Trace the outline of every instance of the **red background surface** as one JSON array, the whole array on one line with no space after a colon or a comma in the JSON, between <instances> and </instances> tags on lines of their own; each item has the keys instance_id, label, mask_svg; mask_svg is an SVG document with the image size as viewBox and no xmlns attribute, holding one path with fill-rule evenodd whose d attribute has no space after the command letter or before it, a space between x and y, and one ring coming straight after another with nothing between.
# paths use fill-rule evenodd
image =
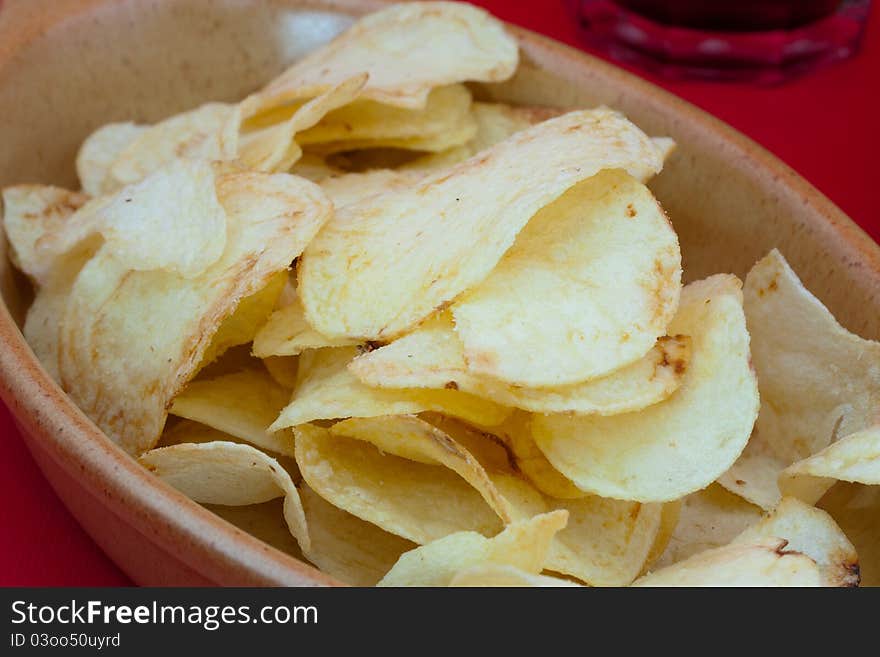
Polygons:
<instances>
[{"instance_id":1,"label":"red background surface","mask_svg":"<svg viewBox=\"0 0 880 657\"><path fill-rule=\"evenodd\" d=\"M642 75L726 121L779 156L835 202L877 240L880 236L880 217L872 203L877 192L869 183L869 175L878 176L877 153L880 148L876 125L880 119L880 36L875 2L862 52L855 58L782 86L767 89L745 85L661 80ZM130 584L128 578L107 558L78 525L42 477L14 427L7 408L0 407L0 584L40 586L101 586ZM579 46L575 24L559 2L472 0L505 20L545 34L570 45Z\"/></svg>"}]
</instances>

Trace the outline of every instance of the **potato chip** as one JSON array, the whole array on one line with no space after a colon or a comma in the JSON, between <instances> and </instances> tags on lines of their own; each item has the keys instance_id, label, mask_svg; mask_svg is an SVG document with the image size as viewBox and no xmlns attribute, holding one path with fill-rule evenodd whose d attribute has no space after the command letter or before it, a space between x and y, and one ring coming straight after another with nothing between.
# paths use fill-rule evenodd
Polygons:
<instances>
[{"instance_id":1,"label":"potato chip","mask_svg":"<svg viewBox=\"0 0 880 657\"><path fill-rule=\"evenodd\" d=\"M859 558L859 567L861 579L861 586L880 586L880 487L840 482L833 487L822 499L820 503L821 508L829 513L855 547Z\"/></svg>"},{"instance_id":2,"label":"potato chip","mask_svg":"<svg viewBox=\"0 0 880 657\"><path fill-rule=\"evenodd\" d=\"M760 521L763 515L762 509L729 492L718 484L713 484L708 487L685 497L682 504L678 521L670 538L668 545L656 563L656 568L662 568L684 560L698 553L727 545L746 529Z\"/></svg>"},{"instance_id":3,"label":"potato chip","mask_svg":"<svg viewBox=\"0 0 880 657\"><path fill-rule=\"evenodd\" d=\"M278 300L289 277L287 271L280 271L273 276L264 288L241 300L234 312L223 321L217 330L208 349L203 357L202 366L209 364L224 354L228 349L252 342L257 334L266 323Z\"/></svg>"},{"instance_id":4,"label":"potato chip","mask_svg":"<svg viewBox=\"0 0 880 657\"><path fill-rule=\"evenodd\" d=\"M504 443L501 438L487 431L474 427L454 418L432 412L426 412L419 415L421 419L442 431L472 454L487 471L517 473L517 468L511 453ZM498 427L492 427L489 431L497 431Z\"/></svg>"},{"instance_id":5,"label":"potato chip","mask_svg":"<svg viewBox=\"0 0 880 657\"><path fill-rule=\"evenodd\" d=\"M408 109L396 107L369 100L355 101L348 105L332 111L313 127L299 134L296 141L301 145L319 145L320 150L333 152L379 146L405 147L412 142L432 145L436 151L462 144L472 138L477 129L476 121L471 113L471 94L464 85L458 84L434 88L429 95L424 109ZM432 150L427 147L418 150Z\"/></svg>"},{"instance_id":6,"label":"potato chip","mask_svg":"<svg viewBox=\"0 0 880 657\"><path fill-rule=\"evenodd\" d=\"M348 367L360 380L371 386L385 388L453 388L509 406L542 413L616 414L641 409L669 397L681 384L687 371L690 354L690 338L686 336L664 337L641 359L606 376L575 384L535 388L509 384L471 372L465 360L463 346L456 333L450 314L445 312L427 321L412 332L384 346L356 358Z\"/></svg>"},{"instance_id":7,"label":"potato chip","mask_svg":"<svg viewBox=\"0 0 880 657\"><path fill-rule=\"evenodd\" d=\"M750 544L766 538L782 538L787 541L786 550L799 552L811 558L819 566L824 586L841 587L859 585L859 561L854 547L828 513L792 498L784 498L768 516L739 535L733 542L737 544Z\"/></svg>"},{"instance_id":8,"label":"potato chip","mask_svg":"<svg viewBox=\"0 0 880 657\"><path fill-rule=\"evenodd\" d=\"M106 124L94 132L82 143L76 158L76 168L82 189L87 195L98 196L115 191L120 183L108 178L111 166L119 157L121 153L147 130L148 126L138 125L128 122Z\"/></svg>"},{"instance_id":9,"label":"potato chip","mask_svg":"<svg viewBox=\"0 0 880 657\"><path fill-rule=\"evenodd\" d=\"M880 427L876 426L848 436L832 444L820 452L785 469L779 474L779 485L783 495L793 496L809 504L816 504L837 480L874 485L880 485Z\"/></svg>"},{"instance_id":10,"label":"potato chip","mask_svg":"<svg viewBox=\"0 0 880 657\"><path fill-rule=\"evenodd\" d=\"M417 547L414 543L389 533L330 504L307 486L302 486L300 493L309 529L311 544L306 557L324 572L351 586L375 586L394 565L401 555Z\"/></svg>"},{"instance_id":11,"label":"potato chip","mask_svg":"<svg viewBox=\"0 0 880 657\"><path fill-rule=\"evenodd\" d=\"M559 578L543 575L537 575L523 571L513 566L490 563L483 563L461 570L453 576L448 585L452 587L580 587L577 583Z\"/></svg>"},{"instance_id":12,"label":"potato chip","mask_svg":"<svg viewBox=\"0 0 880 657\"><path fill-rule=\"evenodd\" d=\"M278 497L284 497L284 516L290 530L303 550L309 550L310 544L307 523L298 492L286 470L274 459L250 446L223 441L194 444L182 444L151 450L139 456L139 462L164 481L195 501L202 503L238 506L262 503Z\"/></svg>"},{"instance_id":13,"label":"potato chip","mask_svg":"<svg viewBox=\"0 0 880 657\"><path fill-rule=\"evenodd\" d=\"M732 544L699 553L685 560L644 576L634 582L633 586L662 587L818 587L823 585L819 567L811 558L796 551L788 550L784 539L765 539L755 544Z\"/></svg>"},{"instance_id":14,"label":"potato chip","mask_svg":"<svg viewBox=\"0 0 880 657\"><path fill-rule=\"evenodd\" d=\"M280 498L258 504L242 506L228 506L209 504L201 505L246 533L282 552L301 560L305 559L301 549L292 534L285 520L283 510L284 499ZM309 530L311 540L313 532L310 525Z\"/></svg>"},{"instance_id":15,"label":"potato chip","mask_svg":"<svg viewBox=\"0 0 880 657\"><path fill-rule=\"evenodd\" d=\"M366 99L393 106L417 109L425 106L432 88L468 80L494 82L512 77L518 62L517 42L506 33L501 23L482 10L466 4L447 2L413 2L391 6L362 18L337 38L298 61L263 90L264 105L267 109L295 99L315 96L352 75L365 71L371 76L362 96Z\"/></svg>"},{"instance_id":16,"label":"potato chip","mask_svg":"<svg viewBox=\"0 0 880 657\"><path fill-rule=\"evenodd\" d=\"M555 510L562 509L568 512L568 524L556 534L545 562L546 569L574 577L594 586L620 586L630 584L642 572L660 527L663 505L621 501L591 496L577 500L548 500L549 506Z\"/></svg>"},{"instance_id":17,"label":"potato chip","mask_svg":"<svg viewBox=\"0 0 880 657\"><path fill-rule=\"evenodd\" d=\"M106 193L140 180L178 158L212 161L234 159L238 150L238 135L241 118L236 105L220 103L208 103L193 110L173 116L147 128L136 134L132 132L134 138L118 155L111 164L108 177L104 181L102 190Z\"/></svg>"},{"instance_id":18,"label":"potato chip","mask_svg":"<svg viewBox=\"0 0 880 657\"><path fill-rule=\"evenodd\" d=\"M265 368L274 381L281 386L292 392L296 385L297 380L298 360L296 357L268 357L261 359Z\"/></svg>"},{"instance_id":19,"label":"potato chip","mask_svg":"<svg viewBox=\"0 0 880 657\"><path fill-rule=\"evenodd\" d=\"M681 282L681 257L676 234L662 209L647 188L622 171L604 171L570 189L557 200L540 210L518 235L515 242L488 277L452 305L456 331L464 345L465 359L471 371L514 384L533 387L566 385L605 375L641 359L666 331L678 305Z\"/></svg>"},{"instance_id":20,"label":"potato chip","mask_svg":"<svg viewBox=\"0 0 880 657\"><path fill-rule=\"evenodd\" d=\"M448 586L457 572L476 565L487 564L509 565L531 574L537 574L541 571L554 535L566 525L567 515L566 511L555 511L509 525L499 534L489 539L476 532L460 532L447 536L403 554L394 566L377 585L385 587L422 586Z\"/></svg>"},{"instance_id":21,"label":"potato chip","mask_svg":"<svg viewBox=\"0 0 880 657\"><path fill-rule=\"evenodd\" d=\"M370 417L416 413L429 410L441 412L486 426L500 424L510 412L507 408L456 390L425 390L421 389L387 390L371 388L363 384L346 367L359 351L355 346L308 351L299 358L299 382L290 403L269 428L273 431L317 420L356 417Z\"/></svg>"},{"instance_id":22,"label":"potato chip","mask_svg":"<svg viewBox=\"0 0 880 657\"><path fill-rule=\"evenodd\" d=\"M757 383L749 361L749 338L745 325L739 279L731 275L718 275L688 285L682 293L680 308L670 327L671 331L690 335L692 339L691 363L682 385L671 398L637 412L606 417L594 416L535 415L532 422L532 432L536 443L554 467L581 489L601 496L638 501L670 501L707 486L731 466L745 446L758 411Z\"/></svg>"},{"instance_id":23,"label":"potato chip","mask_svg":"<svg viewBox=\"0 0 880 657\"><path fill-rule=\"evenodd\" d=\"M445 467L420 463L382 452L367 442L339 436L331 436L327 430L313 425L301 425L295 428L296 461L307 485L331 504L386 531L419 544L424 544L458 531L474 531L487 536L496 535L503 527L503 523L484 501L478 492L454 472Z\"/></svg>"},{"instance_id":24,"label":"potato chip","mask_svg":"<svg viewBox=\"0 0 880 657\"><path fill-rule=\"evenodd\" d=\"M322 188L337 208L342 208L375 195L402 191L414 187L423 176L418 172L387 169L377 169L360 173L350 173L332 176L321 180L320 184Z\"/></svg>"},{"instance_id":25,"label":"potato chip","mask_svg":"<svg viewBox=\"0 0 880 657\"><path fill-rule=\"evenodd\" d=\"M244 173L222 176L218 181L218 196L227 216L226 248L221 258L199 277L187 279L172 271L133 271L104 247L85 265L75 281L60 328L60 379L73 400L110 438L135 455L152 446L159 437L166 415L166 405L195 372L219 324L233 311L241 299L263 288L277 272L285 269L328 218L332 208L317 186L294 176Z\"/></svg>"},{"instance_id":26,"label":"potato chip","mask_svg":"<svg viewBox=\"0 0 880 657\"><path fill-rule=\"evenodd\" d=\"M289 429L271 433L266 430L289 400L289 391L275 383L267 373L260 369L249 369L212 379L191 381L173 400L169 409L170 414L192 420L220 430L264 449L294 457L293 436Z\"/></svg>"},{"instance_id":27,"label":"potato chip","mask_svg":"<svg viewBox=\"0 0 880 657\"><path fill-rule=\"evenodd\" d=\"M824 449L839 437L858 432L880 422L880 343L863 339L845 330L818 299L805 288L778 250L773 250L753 267L746 279L744 298L748 326L752 339L753 362L760 382L762 408L744 461L719 481L730 490L767 509L772 509L780 498L775 475L784 468ZM745 486L736 486L735 479L747 482Z\"/></svg>"},{"instance_id":28,"label":"potato chip","mask_svg":"<svg viewBox=\"0 0 880 657\"><path fill-rule=\"evenodd\" d=\"M88 196L56 187L39 185L18 185L4 188L2 192L3 209L2 224L9 246L9 257L15 267L27 274L36 284L42 285L46 283L55 264L55 259L46 258L36 252L36 244L46 235L61 231L72 215L88 201Z\"/></svg>"},{"instance_id":29,"label":"potato chip","mask_svg":"<svg viewBox=\"0 0 880 657\"><path fill-rule=\"evenodd\" d=\"M303 177L314 182L321 182L330 176L343 175L345 171L329 164L324 158L316 154L310 153L304 153L297 161L290 170L290 173Z\"/></svg>"},{"instance_id":30,"label":"potato chip","mask_svg":"<svg viewBox=\"0 0 880 657\"><path fill-rule=\"evenodd\" d=\"M273 356L289 356L298 355L308 349L317 349L327 347L340 347L357 345L357 341L347 338L329 338L318 333L307 321L301 302L296 298L292 303L274 311L253 338L253 355L262 358Z\"/></svg>"},{"instance_id":31,"label":"potato chip","mask_svg":"<svg viewBox=\"0 0 880 657\"><path fill-rule=\"evenodd\" d=\"M247 130L248 123L244 124L237 153L239 165L249 169L265 172L282 172L288 170L301 157L302 151L295 138L297 134L317 124L328 112L352 102L359 95L367 80L367 75L361 74L342 81L296 108L290 117L280 123L252 130ZM260 101L259 96L252 96L242 102L241 112L246 118L259 107Z\"/></svg>"},{"instance_id":32,"label":"potato chip","mask_svg":"<svg viewBox=\"0 0 880 657\"><path fill-rule=\"evenodd\" d=\"M227 215L217 195L214 172L209 163L201 161L173 160L138 183L125 187L112 196L94 200L85 205L54 231L44 235L36 243L36 255L52 261L95 233L100 233L105 241L102 250L106 255L124 263L129 271L161 270L178 273L185 278L195 278L204 272L223 255L227 237Z\"/></svg>"},{"instance_id":33,"label":"potato chip","mask_svg":"<svg viewBox=\"0 0 880 657\"><path fill-rule=\"evenodd\" d=\"M682 499L671 502L663 503L662 508L659 528L642 569L642 575L650 570L667 549L677 527L682 511L683 503Z\"/></svg>"},{"instance_id":34,"label":"potato chip","mask_svg":"<svg viewBox=\"0 0 880 657\"><path fill-rule=\"evenodd\" d=\"M330 428L330 435L352 438L373 444L384 454L389 454L420 463L445 466L460 476L482 496L488 506L506 523L511 523L516 513L495 486L482 466L471 454L448 435L436 427L416 417L399 415L368 418L353 418L337 423Z\"/></svg>"},{"instance_id":35,"label":"potato chip","mask_svg":"<svg viewBox=\"0 0 880 657\"><path fill-rule=\"evenodd\" d=\"M659 171L662 164L657 149L642 132L621 116L607 110L575 111L522 132L450 170L429 175L413 188L375 196L337 210L335 216L308 247L299 265L299 291L309 321L320 333L330 336L376 339L390 338L409 328L464 291L485 279L531 217L575 184L609 167L625 168L638 175Z\"/></svg>"}]
</instances>

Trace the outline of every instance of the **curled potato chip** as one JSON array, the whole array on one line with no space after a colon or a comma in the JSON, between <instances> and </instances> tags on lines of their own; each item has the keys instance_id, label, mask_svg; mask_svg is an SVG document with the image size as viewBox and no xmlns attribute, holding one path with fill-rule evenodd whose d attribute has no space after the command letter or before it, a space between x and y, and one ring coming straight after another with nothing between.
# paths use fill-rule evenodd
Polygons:
<instances>
[{"instance_id":1,"label":"curled potato chip","mask_svg":"<svg viewBox=\"0 0 880 657\"><path fill-rule=\"evenodd\" d=\"M816 454L792 465L781 472L779 476L779 485L783 495L795 497L809 504L815 504L836 481L843 481L875 485L880 485L880 427L875 426L871 428L845 437Z\"/></svg>"},{"instance_id":2,"label":"curled potato chip","mask_svg":"<svg viewBox=\"0 0 880 657\"><path fill-rule=\"evenodd\" d=\"M228 506L209 504L201 505L248 534L295 558L303 560L304 556L301 549L292 534L284 517L283 507L284 501L282 497L258 504L241 506ZM312 537L312 530L309 526L310 540Z\"/></svg>"},{"instance_id":3,"label":"curled potato chip","mask_svg":"<svg viewBox=\"0 0 880 657\"><path fill-rule=\"evenodd\" d=\"M476 122L471 113L471 94L464 85L456 84L436 88L430 91L425 108L415 110L395 107L369 100L357 101L328 113L317 125L298 135L297 142L302 145L320 144L320 150L327 152L327 145L331 145L330 152L378 146L403 147L413 143L428 143L439 150L461 144L471 138L477 129Z\"/></svg>"},{"instance_id":4,"label":"curled potato chip","mask_svg":"<svg viewBox=\"0 0 880 657\"><path fill-rule=\"evenodd\" d=\"M642 572L660 528L663 505L621 501L591 496L577 500L558 500L548 501L552 508L568 511L568 524L556 534L545 562L546 569L574 577L594 586L620 586L630 584Z\"/></svg>"},{"instance_id":5,"label":"curled potato chip","mask_svg":"<svg viewBox=\"0 0 880 657\"><path fill-rule=\"evenodd\" d=\"M845 482L839 482L823 497L820 503L821 508L829 513L855 547L859 558L860 586L880 586L880 486L870 486Z\"/></svg>"},{"instance_id":6,"label":"curled potato chip","mask_svg":"<svg viewBox=\"0 0 880 657\"><path fill-rule=\"evenodd\" d=\"M511 522L516 513L496 487L476 458L443 431L423 420L416 417L399 415L368 418L352 418L333 425L329 430L332 435L357 439L373 444L383 453L397 456L421 463L445 466L460 476L482 496L488 506L506 523Z\"/></svg>"},{"instance_id":7,"label":"curled potato chip","mask_svg":"<svg viewBox=\"0 0 880 657\"><path fill-rule=\"evenodd\" d=\"M664 587L818 587L823 585L819 567L811 558L796 551L788 550L784 539L770 538L754 543L732 544L699 553L685 560L644 576L634 582L633 586Z\"/></svg>"},{"instance_id":8,"label":"curled potato chip","mask_svg":"<svg viewBox=\"0 0 880 657\"><path fill-rule=\"evenodd\" d=\"M309 529L310 546L305 556L324 572L352 586L375 586L393 566L402 554L417 547L414 543L383 530L376 526L338 508L326 501L307 486L301 486L300 493Z\"/></svg>"},{"instance_id":9,"label":"curled potato chip","mask_svg":"<svg viewBox=\"0 0 880 657\"><path fill-rule=\"evenodd\" d=\"M203 273L219 259L225 248L227 235L227 215L217 195L214 171L208 162L194 160L173 160L164 167L152 173L139 182L122 189L112 196L94 200L84 206L54 231L46 234L36 242L37 255L51 261L69 251L96 232L104 238L103 252L126 264L129 271L163 270L177 273L186 278L194 278Z\"/></svg>"},{"instance_id":10,"label":"curled potato chip","mask_svg":"<svg viewBox=\"0 0 880 657\"><path fill-rule=\"evenodd\" d=\"M368 78L364 73L344 80L296 108L290 117L278 123L248 131L246 122L240 138L237 155L239 164L248 169L266 172L282 172L288 170L301 157L302 151L295 138L298 133L311 127L318 123L324 115L353 101L361 91ZM242 116L249 116L260 105L260 96L251 96L241 103Z\"/></svg>"},{"instance_id":11,"label":"curled potato chip","mask_svg":"<svg viewBox=\"0 0 880 657\"><path fill-rule=\"evenodd\" d=\"M743 460L719 481L725 487L768 510L773 508L780 498L776 477L781 470L824 449L839 437L858 432L880 422L880 343L862 339L843 328L823 304L805 288L779 251L773 250L753 267L745 281L744 302L749 331L752 337L752 358L759 379L762 404L756 427ZM737 486L736 479L746 483Z\"/></svg>"},{"instance_id":12,"label":"curled potato chip","mask_svg":"<svg viewBox=\"0 0 880 657\"><path fill-rule=\"evenodd\" d=\"M751 544L768 538L782 538L787 541L786 550L799 552L809 557L818 565L822 578L822 585L836 587L853 587L859 585L859 561L854 547L828 513L793 498L783 498L777 507L764 519L748 528L734 540L734 544Z\"/></svg>"},{"instance_id":13,"label":"curled potato chip","mask_svg":"<svg viewBox=\"0 0 880 657\"><path fill-rule=\"evenodd\" d=\"M307 321L301 302L296 297L293 302L274 311L253 338L253 355L262 358L273 356L292 356L301 354L304 350L334 347L355 346L357 341L347 338L329 338L318 333Z\"/></svg>"},{"instance_id":14,"label":"curled potato chip","mask_svg":"<svg viewBox=\"0 0 880 657\"><path fill-rule=\"evenodd\" d=\"M489 537L501 530L503 523L472 486L448 468L408 460L395 455L384 454L372 444L341 436L331 436L327 430L313 425L301 425L295 428L296 461L307 485L332 505L401 537L422 545L458 531L474 531Z\"/></svg>"},{"instance_id":15,"label":"curled potato chip","mask_svg":"<svg viewBox=\"0 0 880 657\"><path fill-rule=\"evenodd\" d=\"M188 279L169 271L132 271L129 265L102 247L79 272L68 299L59 334L59 367L61 382L70 396L110 438L135 455L152 446L159 437L166 415L166 406L197 369L217 327L234 310L240 300L263 288L276 272L286 269L331 213L330 205L316 184L284 174L237 173L218 178L218 196L227 216L227 240L223 255L200 276Z\"/></svg>"},{"instance_id":16,"label":"curled potato chip","mask_svg":"<svg viewBox=\"0 0 880 657\"><path fill-rule=\"evenodd\" d=\"M288 271L279 271L269 281L265 287L242 300L231 315L224 319L214 335L211 344L203 357L202 366L209 364L221 356L229 349L252 342L259 331L266 323L280 296L288 280Z\"/></svg>"},{"instance_id":17,"label":"curled potato chip","mask_svg":"<svg viewBox=\"0 0 880 657\"><path fill-rule=\"evenodd\" d=\"M718 484L713 484L708 487L685 497L682 503L678 520L665 550L656 563L656 568L662 568L684 560L698 553L727 545L747 528L761 520L763 514L760 508L729 492Z\"/></svg>"},{"instance_id":18,"label":"curled potato chip","mask_svg":"<svg viewBox=\"0 0 880 657\"><path fill-rule=\"evenodd\" d=\"M660 524L652 546L651 547L642 570L642 574L647 573L665 552L671 540L680 518L683 504L681 499L671 502L663 503L661 513Z\"/></svg>"},{"instance_id":19,"label":"curled potato chip","mask_svg":"<svg viewBox=\"0 0 880 657\"><path fill-rule=\"evenodd\" d=\"M491 538L487 538L476 532L460 532L446 536L402 555L395 565L377 585L385 587L418 586L448 586L458 571L480 564L492 564L509 565L531 574L538 574L542 569L555 534L566 525L567 515L566 511L554 511L508 525L502 532Z\"/></svg>"},{"instance_id":20,"label":"curled potato chip","mask_svg":"<svg viewBox=\"0 0 880 657\"><path fill-rule=\"evenodd\" d=\"M429 175L411 189L374 196L341 208L308 247L299 265L299 292L310 323L321 333L333 337L381 339L395 336L416 324L465 290L484 280L532 216L577 183L608 167L625 168L638 175L659 171L662 165L658 150L640 130L621 116L606 110L572 112L524 131L449 170Z\"/></svg>"},{"instance_id":21,"label":"curled potato chip","mask_svg":"<svg viewBox=\"0 0 880 657\"><path fill-rule=\"evenodd\" d=\"M260 369L249 369L211 379L191 381L174 399L169 409L170 414L204 424L251 443L261 448L289 456L294 456L292 434L287 430L271 433L266 430L289 400L289 391L275 383L267 373Z\"/></svg>"},{"instance_id":22,"label":"curled potato chip","mask_svg":"<svg viewBox=\"0 0 880 657\"><path fill-rule=\"evenodd\" d=\"M124 150L146 131L148 127L129 122L106 124L88 136L79 149L76 160L76 169L83 191L92 196L99 196L116 190L120 183L108 179L110 168Z\"/></svg>"},{"instance_id":23,"label":"curled potato chip","mask_svg":"<svg viewBox=\"0 0 880 657\"><path fill-rule=\"evenodd\" d=\"M276 383L290 391L296 386L297 379L298 359L295 357L267 357L262 359L263 364L268 373Z\"/></svg>"},{"instance_id":24,"label":"curled potato chip","mask_svg":"<svg viewBox=\"0 0 880 657\"><path fill-rule=\"evenodd\" d=\"M681 257L677 237L662 208L647 188L622 171L604 171L578 184L538 212L528 223L488 277L452 305L457 333L463 344L469 370L513 384L534 387L572 384L611 373L642 358L665 333L678 305L681 283Z\"/></svg>"},{"instance_id":25,"label":"curled potato chip","mask_svg":"<svg viewBox=\"0 0 880 657\"><path fill-rule=\"evenodd\" d=\"M359 351L355 346L310 351L301 355L299 365L299 381L290 404L285 407L270 429L274 431L316 420L416 413L429 410L442 412L487 426L498 424L509 414L509 409L488 401L454 390L386 390L368 387L362 383L346 368Z\"/></svg>"},{"instance_id":26,"label":"curled potato chip","mask_svg":"<svg viewBox=\"0 0 880 657\"><path fill-rule=\"evenodd\" d=\"M46 283L55 264L55 258L47 258L37 253L36 244L46 235L62 231L72 215L89 201L86 195L56 187L39 185L19 185L4 188L2 192L3 209L2 225L10 247L9 258L16 267L25 273L39 286Z\"/></svg>"},{"instance_id":27,"label":"curled potato chip","mask_svg":"<svg viewBox=\"0 0 880 657\"><path fill-rule=\"evenodd\" d=\"M482 10L466 4L447 2L415 2L392 6L364 17L335 39L297 62L263 90L263 106L267 109L302 97L312 97L352 75L366 71L370 77L362 98L394 106L415 109L424 107L432 88L468 80L494 82L509 78L515 71L518 61L518 48L515 40L506 33L501 23Z\"/></svg>"},{"instance_id":28,"label":"curled potato chip","mask_svg":"<svg viewBox=\"0 0 880 657\"><path fill-rule=\"evenodd\" d=\"M532 574L510 565L484 563L469 567L456 573L449 582L449 587L580 587L577 583L556 577Z\"/></svg>"},{"instance_id":29,"label":"curled potato chip","mask_svg":"<svg viewBox=\"0 0 880 657\"><path fill-rule=\"evenodd\" d=\"M237 106L223 103L208 103L193 110L170 117L137 133L131 132L134 139L119 153L110 166L109 173L103 184L105 192L113 191L122 186L136 182L178 158L212 161L234 159L238 149L238 133L241 119Z\"/></svg>"},{"instance_id":30,"label":"curled potato chip","mask_svg":"<svg viewBox=\"0 0 880 657\"><path fill-rule=\"evenodd\" d=\"M691 364L680 389L670 398L640 411L607 417L591 416L535 415L532 422L533 438L552 465L581 489L601 496L638 501L670 501L705 487L726 471L741 453L749 437L758 409L757 384L749 363L749 338L745 325L739 279L731 275L718 275L688 285L683 291L678 312L669 329L692 337Z\"/></svg>"},{"instance_id":31,"label":"curled potato chip","mask_svg":"<svg viewBox=\"0 0 880 657\"><path fill-rule=\"evenodd\" d=\"M197 502L233 506L256 504L284 496L284 516L292 534L304 551L310 547L308 527L298 492L286 470L274 459L250 446L224 441L203 443L186 443L150 450L139 457L139 462L163 480Z\"/></svg>"},{"instance_id":32,"label":"curled potato chip","mask_svg":"<svg viewBox=\"0 0 880 657\"><path fill-rule=\"evenodd\" d=\"M447 311L427 321L412 332L384 346L358 357L348 367L366 385L383 388L454 388L504 405L541 413L616 414L640 409L667 398L680 386L686 373L690 356L690 338L686 336L662 337L646 356L633 363L605 376L580 383L537 388L514 385L472 372L465 361L464 349L456 333L451 317Z\"/></svg>"}]
</instances>

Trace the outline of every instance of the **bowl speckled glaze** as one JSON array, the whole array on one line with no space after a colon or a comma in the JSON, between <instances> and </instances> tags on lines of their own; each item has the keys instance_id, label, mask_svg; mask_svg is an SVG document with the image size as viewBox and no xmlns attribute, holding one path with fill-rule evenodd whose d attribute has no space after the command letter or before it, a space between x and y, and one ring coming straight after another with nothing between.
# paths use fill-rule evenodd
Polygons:
<instances>
[{"instance_id":1,"label":"bowl speckled glaze","mask_svg":"<svg viewBox=\"0 0 880 657\"><path fill-rule=\"evenodd\" d=\"M0 19L0 186L36 181L77 187L73 162L78 145L96 127L113 120L153 121L209 100L237 100L262 84L303 53L335 35L356 16L383 5L371 0L6 0ZM650 134L673 136L679 146L663 173L650 184L679 231L688 280L725 270L743 276L755 259L778 246L808 285L848 329L868 338L880 339L880 248L833 204L778 159L716 119L644 81L582 53L525 30L510 27L521 43L522 62L516 78L497 87L474 87L479 95L509 102L577 107L605 104L621 110ZM154 585L324 585L337 583L316 569L259 541L192 502L155 478L106 438L67 398L37 362L18 329L29 300L28 287L0 252L0 394L13 413L33 456L66 505L109 556L138 583Z\"/></svg>"}]
</instances>

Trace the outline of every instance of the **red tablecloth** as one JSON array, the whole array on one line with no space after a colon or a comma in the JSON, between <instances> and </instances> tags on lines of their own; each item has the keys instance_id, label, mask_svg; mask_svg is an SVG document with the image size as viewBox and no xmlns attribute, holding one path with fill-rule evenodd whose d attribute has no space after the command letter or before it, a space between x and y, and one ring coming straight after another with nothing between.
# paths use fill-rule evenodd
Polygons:
<instances>
[{"instance_id":1,"label":"red tablecloth","mask_svg":"<svg viewBox=\"0 0 880 657\"><path fill-rule=\"evenodd\" d=\"M880 38L875 5L862 52L858 57L783 86L766 89L739 84L652 81L709 111L773 151L817 186L876 239L880 239L880 218L872 202L869 172L878 173L876 154L878 150L877 123L880 118ZM0 585L120 585L130 582L78 526L44 480L24 447L5 407L0 407ZM572 45L579 45L574 23L558 2L471 0L507 20Z\"/></svg>"}]
</instances>

